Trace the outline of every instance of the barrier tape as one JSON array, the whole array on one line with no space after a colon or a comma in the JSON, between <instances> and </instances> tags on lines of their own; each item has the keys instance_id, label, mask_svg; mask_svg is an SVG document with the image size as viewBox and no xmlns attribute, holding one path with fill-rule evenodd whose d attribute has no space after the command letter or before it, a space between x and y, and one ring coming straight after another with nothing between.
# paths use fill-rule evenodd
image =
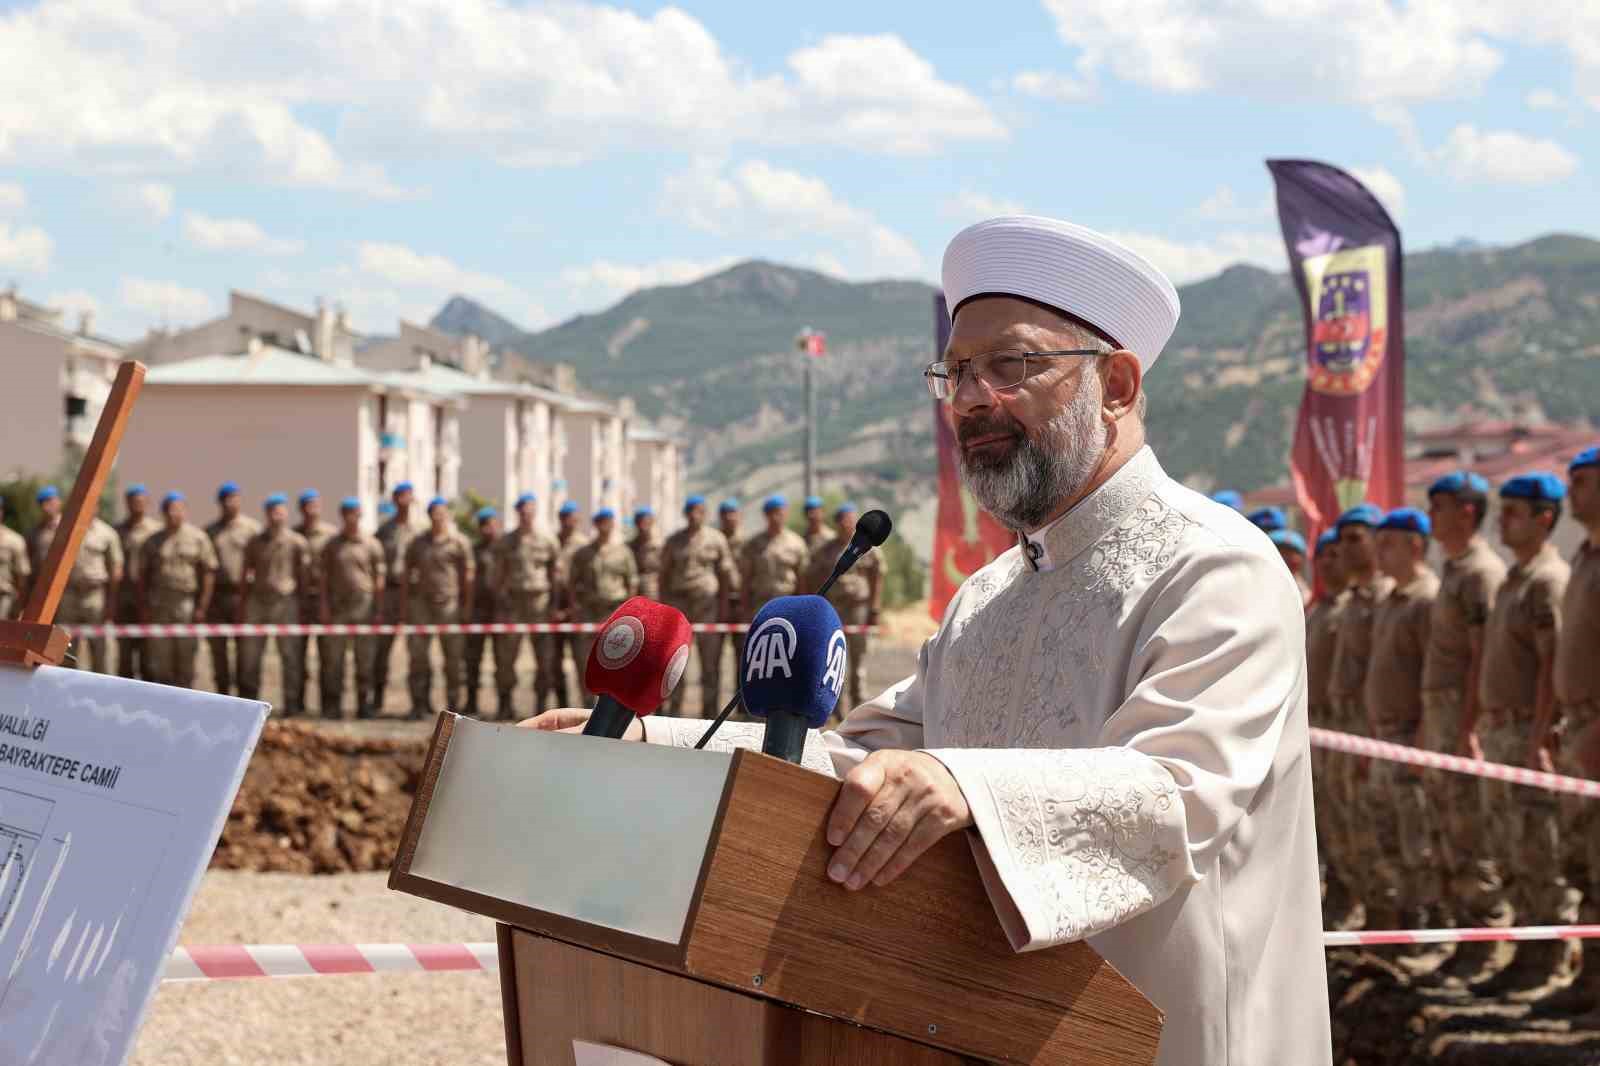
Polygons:
<instances>
[{"instance_id":1,"label":"barrier tape","mask_svg":"<svg viewBox=\"0 0 1600 1066\"><path fill-rule=\"evenodd\" d=\"M393 973L498 972L498 953L495 943L383 944L223 945L176 947L163 971L163 982L195 982L274 977L303 977ZM1411 944L1505 941L1540 941L1600 938L1600 925L1497 927L1365 931L1324 931L1324 948Z\"/></svg>"},{"instance_id":2,"label":"barrier tape","mask_svg":"<svg viewBox=\"0 0 1600 1066\"><path fill-rule=\"evenodd\" d=\"M595 633L603 627L602 623L498 623L342 623L324 624L302 623L179 623L62 625L76 637L137 637L150 638L200 636L226 636L436 634L454 633L477 634L570 633ZM690 626L696 633L743 633L749 630L749 623L695 623ZM879 627L867 625L845 625L842 630L848 634L875 634Z\"/></svg>"},{"instance_id":3,"label":"barrier tape","mask_svg":"<svg viewBox=\"0 0 1600 1066\"><path fill-rule=\"evenodd\" d=\"M1593 798L1600 798L1600 781L1572 777L1430 751L1313 727L1310 731L1312 745L1330 750L1493 779L1558 792L1568 793Z\"/></svg>"}]
</instances>

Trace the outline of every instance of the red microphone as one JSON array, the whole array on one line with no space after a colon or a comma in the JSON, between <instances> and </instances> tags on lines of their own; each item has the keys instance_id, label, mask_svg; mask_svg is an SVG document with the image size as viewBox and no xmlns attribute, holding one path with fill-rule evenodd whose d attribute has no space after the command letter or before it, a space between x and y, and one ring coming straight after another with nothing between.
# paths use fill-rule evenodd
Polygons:
<instances>
[{"instance_id":1,"label":"red microphone","mask_svg":"<svg viewBox=\"0 0 1600 1066\"><path fill-rule=\"evenodd\" d=\"M685 672L692 633L691 625L681 611L638 595L626 601L605 621L590 651L584 675L585 688L599 695L583 734L619 740L635 717L653 713L676 687Z\"/></svg>"}]
</instances>

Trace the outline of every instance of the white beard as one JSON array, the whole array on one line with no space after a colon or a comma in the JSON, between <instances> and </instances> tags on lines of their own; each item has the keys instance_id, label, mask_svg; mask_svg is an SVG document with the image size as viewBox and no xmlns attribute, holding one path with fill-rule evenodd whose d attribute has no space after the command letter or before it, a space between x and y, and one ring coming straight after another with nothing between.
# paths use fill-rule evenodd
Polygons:
<instances>
[{"instance_id":1,"label":"white beard","mask_svg":"<svg viewBox=\"0 0 1600 1066\"><path fill-rule=\"evenodd\" d=\"M990 464L970 462L964 448L957 449L963 479L981 506L1003 524L1015 530L1033 530L1044 524L1064 502L1078 495L1087 484L1101 460L1107 441L1107 430L1099 416L1101 401L1099 382L1095 375L1085 375L1085 380L1094 384L1079 390L1073 402L1044 426L1037 441L1025 434L1007 457Z\"/></svg>"}]
</instances>

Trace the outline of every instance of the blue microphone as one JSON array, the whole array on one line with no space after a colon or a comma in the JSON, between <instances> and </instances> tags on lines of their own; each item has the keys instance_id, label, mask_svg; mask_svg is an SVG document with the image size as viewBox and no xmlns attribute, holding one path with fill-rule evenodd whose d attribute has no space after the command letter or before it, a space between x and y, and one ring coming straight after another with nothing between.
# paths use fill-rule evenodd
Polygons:
<instances>
[{"instance_id":1,"label":"blue microphone","mask_svg":"<svg viewBox=\"0 0 1600 1066\"><path fill-rule=\"evenodd\" d=\"M840 698L848 668L846 641L839 615L828 601L817 594L777 597L761 608L750 626L740 672L740 695L750 715L767 720L762 753L800 764L807 731L824 725Z\"/></svg>"}]
</instances>

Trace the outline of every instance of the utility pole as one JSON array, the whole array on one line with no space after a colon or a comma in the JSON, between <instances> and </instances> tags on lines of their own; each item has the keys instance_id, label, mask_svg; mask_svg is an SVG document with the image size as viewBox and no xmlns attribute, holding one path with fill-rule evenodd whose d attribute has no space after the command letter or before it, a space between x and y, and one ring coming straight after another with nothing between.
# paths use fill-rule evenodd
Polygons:
<instances>
[{"instance_id":1,"label":"utility pole","mask_svg":"<svg viewBox=\"0 0 1600 1066\"><path fill-rule=\"evenodd\" d=\"M814 371L814 360L824 355L826 351L826 335L807 326L796 335L796 347L804 359L804 399L805 407L804 438L803 493L808 497L816 494L815 480L816 460L816 413Z\"/></svg>"}]
</instances>

